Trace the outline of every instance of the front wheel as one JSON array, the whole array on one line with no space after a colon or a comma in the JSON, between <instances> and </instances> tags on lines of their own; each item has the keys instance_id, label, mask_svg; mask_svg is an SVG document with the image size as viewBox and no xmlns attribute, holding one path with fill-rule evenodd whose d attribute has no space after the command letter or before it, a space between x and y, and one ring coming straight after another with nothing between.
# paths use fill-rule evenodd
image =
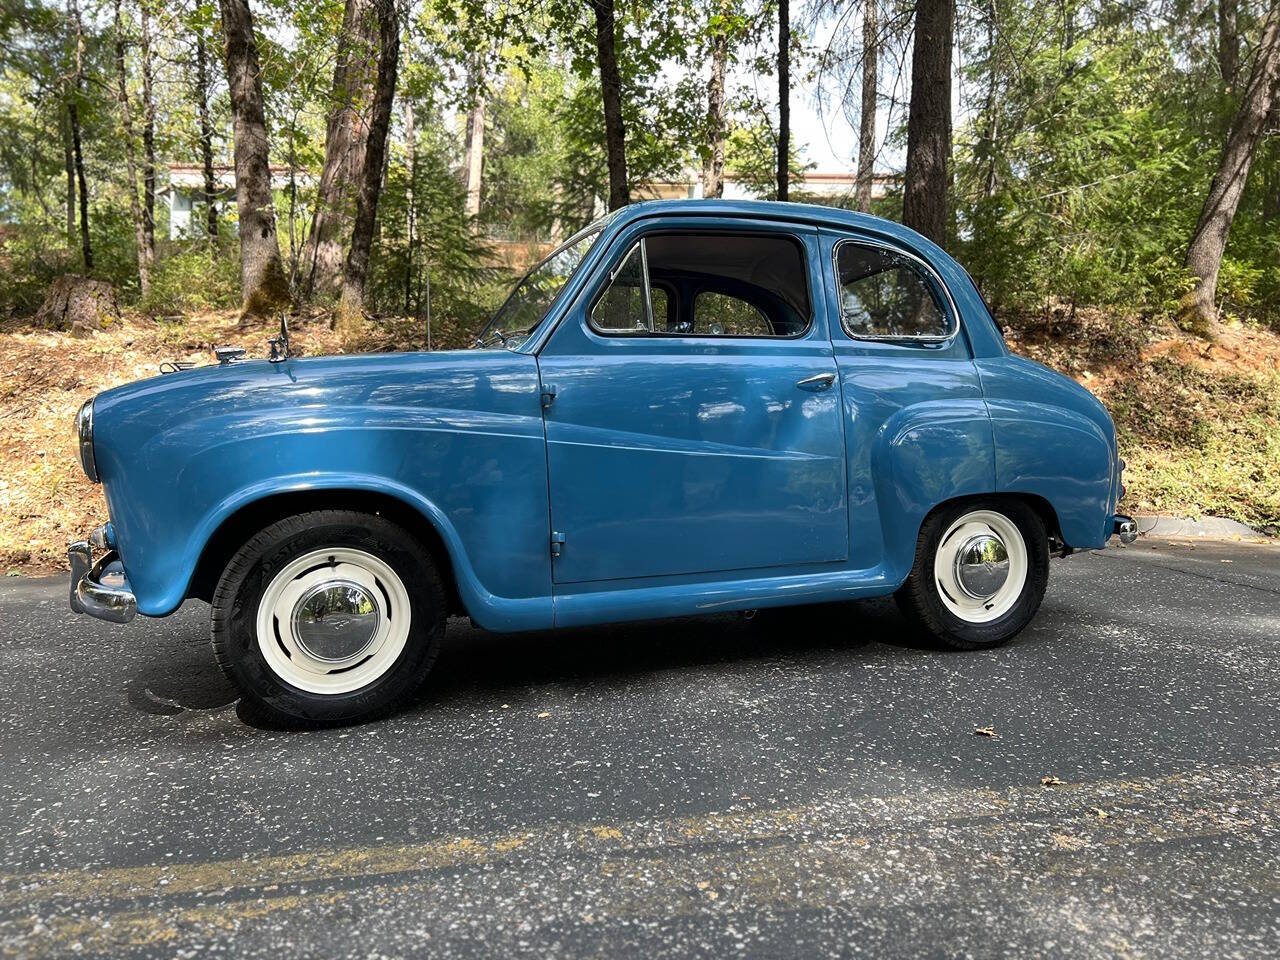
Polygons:
<instances>
[{"instance_id":1,"label":"front wheel","mask_svg":"<svg viewBox=\"0 0 1280 960\"><path fill-rule=\"evenodd\" d=\"M1028 624L1038 609L1047 586L1049 566L1048 542L1044 524L1032 508L1018 500L991 500L965 503L933 512L921 526L913 569L895 597L904 614L948 646L969 650L996 646L1012 638Z\"/></svg>"},{"instance_id":2,"label":"front wheel","mask_svg":"<svg viewBox=\"0 0 1280 960\"><path fill-rule=\"evenodd\" d=\"M431 558L416 540L383 517L345 511L317 511L280 520L256 534L229 562L217 586L212 603L212 640L219 664L241 692L251 715L273 723L289 725L336 723L370 719L393 710L416 691L435 659L444 630L446 605L443 585Z\"/></svg>"}]
</instances>

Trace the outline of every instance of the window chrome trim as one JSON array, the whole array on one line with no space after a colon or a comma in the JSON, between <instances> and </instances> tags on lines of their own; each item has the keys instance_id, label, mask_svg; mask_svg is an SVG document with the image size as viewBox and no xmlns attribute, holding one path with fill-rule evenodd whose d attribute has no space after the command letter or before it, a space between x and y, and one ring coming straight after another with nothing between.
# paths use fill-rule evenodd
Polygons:
<instances>
[{"instance_id":1,"label":"window chrome trim","mask_svg":"<svg viewBox=\"0 0 1280 960\"><path fill-rule=\"evenodd\" d=\"M851 237L840 237L832 247L833 280L836 286L836 318L841 329L851 340L858 341L895 343L907 345L943 345L955 340L960 330L960 314L948 287L936 270L926 261L913 253L895 245L880 240ZM876 248L904 257L918 266L925 277L930 280L942 291L945 301L942 305L949 318L949 331L943 335L890 335L856 334L847 327L842 307L840 275L838 260L840 248L846 244Z\"/></svg>"},{"instance_id":2,"label":"window chrome trim","mask_svg":"<svg viewBox=\"0 0 1280 960\"><path fill-rule=\"evenodd\" d=\"M647 255L647 238L642 236L639 243L642 275L642 285L644 302L645 318L648 330L650 334L656 333L655 329L651 295L651 288Z\"/></svg>"}]
</instances>

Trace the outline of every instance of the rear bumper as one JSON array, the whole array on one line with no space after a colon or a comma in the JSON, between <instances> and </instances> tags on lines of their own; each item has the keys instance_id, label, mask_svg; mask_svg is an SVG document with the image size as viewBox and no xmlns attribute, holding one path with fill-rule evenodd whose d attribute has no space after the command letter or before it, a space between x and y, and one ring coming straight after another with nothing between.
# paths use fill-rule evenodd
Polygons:
<instances>
[{"instance_id":1,"label":"rear bumper","mask_svg":"<svg viewBox=\"0 0 1280 960\"><path fill-rule=\"evenodd\" d=\"M1138 538L1138 527L1136 521L1129 517L1124 515L1116 515L1114 519L1113 530L1113 534L1119 537L1122 544L1131 544Z\"/></svg>"},{"instance_id":2,"label":"rear bumper","mask_svg":"<svg viewBox=\"0 0 1280 960\"><path fill-rule=\"evenodd\" d=\"M71 568L69 601L71 609L110 622L123 624L133 619L137 612L137 603L119 557L115 550L108 550L94 563L90 541L78 541L69 545L68 554Z\"/></svg>"}]
</instances>

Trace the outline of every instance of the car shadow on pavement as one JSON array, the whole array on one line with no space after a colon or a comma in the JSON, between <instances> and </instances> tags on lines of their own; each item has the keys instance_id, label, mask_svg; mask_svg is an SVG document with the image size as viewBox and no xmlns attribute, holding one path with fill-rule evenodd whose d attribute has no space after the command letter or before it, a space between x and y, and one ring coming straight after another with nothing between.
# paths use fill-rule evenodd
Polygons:
<instances>
[{"instance_id":1,"label":"car shadow on pavement","mask_svg":"<svg viewBox=\"0 0 1280 960\"><path fill-rule=\"evenodd\" d=\"M494 634L472 626L465 617L450 620L440 657L409 712L422 711L469 696L506 691L516 698L523 689L546 683L620 683L669 671L790 658L819 657L842 651L855 651L877 643L908 650L940 650L935 640L910 628L891 602L880 600L765 610L754 616L728 614L512 634ZM241 722L264 729L277 729L244 710L237 693L218 667L206 638L174 642L126 685L126 700L139 712L160 716L219 712L234 704Z\"/></svg>"},{"instance_id":2,"label":"car shadow on pavement","mask_svg":"<svg viewBox=\"0 0 1280 960\"><path fill-rule=\"evenodd\" d=\"M188 712L211 712L220 710L236 702L239 695L217 665L208 638L202 637L196 640L173 644L162 658L155 659L126 686L126 699L137 711L162 716L174 716Z\"/></svg>"},{"instance_id":3,"label":"car shadow on pavement","mask_svg":"<svg viewBox=\"0 0 1280 960\"><path fill-rule=\"evenodd\" d=\"M876 642L908 650L942 650L936 640L911 628L889 601L862 601L762 611L750 618L734 614L598 626L520 634L493 634L471 627L463 618L452 621L439 659L418 700L419 707L428 707L476 692L511 690L513 694L528 686L546 683L604 683L630 680L667 671L786 658L801 658L862 649Z\"/></svg>"}]
</instances>

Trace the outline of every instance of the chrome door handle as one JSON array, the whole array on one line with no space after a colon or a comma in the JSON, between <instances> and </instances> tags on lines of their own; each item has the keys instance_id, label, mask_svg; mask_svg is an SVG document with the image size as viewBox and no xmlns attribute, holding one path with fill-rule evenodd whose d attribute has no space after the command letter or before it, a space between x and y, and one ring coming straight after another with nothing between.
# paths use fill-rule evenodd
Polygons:
<instances>
[{"instance_id":1,"label":"chrome door handle","mask_svg":"<svg viewBox=\"0 0 1280 960\"><path fill-rule=\"evenodd\" d=\"M827 372L796 381L796 387L814 392L828 389L834 382L837 375L833 372Z\"/></svg>"}]
</instances>

